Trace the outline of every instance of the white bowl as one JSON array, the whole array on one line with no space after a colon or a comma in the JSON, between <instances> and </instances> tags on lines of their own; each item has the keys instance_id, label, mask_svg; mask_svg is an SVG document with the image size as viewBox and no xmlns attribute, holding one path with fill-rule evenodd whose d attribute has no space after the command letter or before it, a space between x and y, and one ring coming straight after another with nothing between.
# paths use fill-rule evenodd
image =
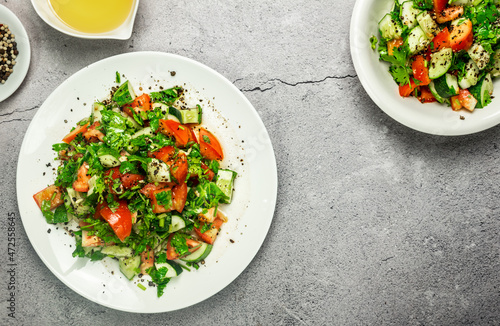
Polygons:
<instances>
[{"instance_id":1,"label":"white bowl","mask_svg":"<svg viewBox=\"0 0 500 326\"><path fill-rule=\"evenodd\" d=\"M25 29L20 21L13 12L4 6L0 4L0 23L8 25L11 32L15 35L15 39L17 44L17 48L19 52L16 59L17 62L14 67L14 70L10 77L6 80L5 84L0 84L0 102L2 102L15 92L22 83L27 74L30 63L30 59L31 53L29 39Z\"/></svg>"},{"instance_id":2,"label":"white bowl","mask_svg":"<svg viewBox=\"0 0 500 326\"><path fill-rule=\"evenodd\" d=\"M31 0L33 6L38 15L49 25L59 31L68 35L81 38L92 39L119 39L124 40L129 39L132 33L134 22L139 4L139 0L134 0L131 12L123 24L114 30L103 33L86 33L78 31L68 26L57 17L50 5L48 0Z\"/></svg>"},{"instance_id":3,"label":"white bowl","mask_svg":"<svg viewBox=\"0 0 500 326\"><path fill-rule=\"evenodd\" d=\"M380 61L378 51L371 49L370 39L372 35L378 36L378 23L384 15L390 11L394 2L393 0L357 0L352 14L350 30L350 43L352 59L358 76L365 90L375 103L386 113L397 121L413 129L430 134L450 136L472 134L500 124L500 81L494 81L493 101L487 107L470 112L466 110L454 111L448 106L437 103L421 104L415 97L403 98L399 95L397 86L388 71L388 64Z\"/></svg>"}]
</instances>

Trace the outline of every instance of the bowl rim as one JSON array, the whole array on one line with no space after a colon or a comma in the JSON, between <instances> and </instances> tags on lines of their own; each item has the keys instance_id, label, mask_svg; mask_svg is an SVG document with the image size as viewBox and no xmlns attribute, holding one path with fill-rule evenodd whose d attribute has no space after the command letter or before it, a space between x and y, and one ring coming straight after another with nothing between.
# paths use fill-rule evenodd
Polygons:
<instances>
[{"instance_id":1,"label":"bowl rim","mask_svg":"<svg viewBox=\"0 0 500 326\"><path fill-rule=\"evenodd\" d=\"M55 15L49 5L49 0L30 0L38 16L46 23L53 28L67 35L79 38L88 39L114 39L125 40L131 37L140 0L133 0L134 2L131 12L125 21L117 28L111 31L100 33L88 33L80 32L68 26Z\"/></svg>"}]
</instances>

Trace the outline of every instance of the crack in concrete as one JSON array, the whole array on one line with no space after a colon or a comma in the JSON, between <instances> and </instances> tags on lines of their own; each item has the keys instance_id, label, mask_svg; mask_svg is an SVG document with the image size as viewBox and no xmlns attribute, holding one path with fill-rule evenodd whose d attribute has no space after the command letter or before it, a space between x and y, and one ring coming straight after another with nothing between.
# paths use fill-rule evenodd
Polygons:
<instances>
[{"instance_id":1,"label":"crack in concrete","mask_svg":"<svg viewBox=\"0 0 500 326\"><path fill-rule=\"evenodd\" d=\"M337 80L351 78L357 78L357 75L353 75L347 74L349 75L339 76L327 76L324 78L319 80L315 80L301 81L293 83L287 82L278 78L276 78L268 80L265 84L272 82L277 82L285 85L294 87L299 85L306 84L317 84L322 83L329 79L335 79ZM243 92L250 92L257 91L264 92L272 89L277 85L273 85L267 88L259 86L249 89L239 89ZM238 79L233 82L233 84L240 80L242 79Z\"/></svg>"},{"instance_id":2,"label":"crack in concrete","mask_svg":"<svg viewBox=\"0 0 500 326\"><path fill-rule=\"evenodd\" d=\"M0 125L7 123L14 122L18 122L31 121L31 119L12 119L10 120L0 121Z\"/></svg>"},{"instance_id":3,"label":"crack in concrete","mask_svg":"<svg viewBox=\"0 0 500 326\"><path fill-rule=\"evenodd\" d=\"M40 106L35 106L30 108L29 108L25 110L15 110L11 112L5 113L0 114L0 117L3 117L12 115L16 113L22 113L31 111L36 109Z\"/></svg>"}]
</instances>

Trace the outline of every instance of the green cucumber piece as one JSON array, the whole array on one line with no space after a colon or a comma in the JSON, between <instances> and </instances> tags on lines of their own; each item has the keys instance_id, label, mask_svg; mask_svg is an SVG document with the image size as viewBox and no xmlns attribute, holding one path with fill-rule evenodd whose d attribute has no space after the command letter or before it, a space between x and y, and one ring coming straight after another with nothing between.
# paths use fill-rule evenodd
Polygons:
<instances>
[{"instance_id":1,"label":"green cucumber piece","mask_svg":"<svg viewBox=\"0 0 500 326\"><path fill-rule=\"evenodd\" d=\"M471 58L480 70L483 70L488 64L490 60L490 53L484 49L482 45L478 43L474 43L467 52Z\"/></svg>"},{"instance_id":2,"label":"green cucumber piece","mask_svg":"<svg viewBox=\"0 0 500 326\"><path fill-rule=\"evenodd\" d=\"M381 20L378 25L379 29L381 35L384 39L389 40L400 38L401 38L403 28L402 27L400 22L396 20L393 19L390 13L387 13Z\"/></svg>"},{"instance_id":3,"label":"green cucumber piece","mask_svg":"<svg viewBox=\"0 0 500 326\"><path fill-rule=\"evenodd\" d=\"M186 227L186 224L184 220L181 216L177 215L172 215L171 218L171 223L169 227L169 233L172 233L177 231Z\"/></svg>"},{"instance_id":4,"label":"green cucumber piece","mask_svg":"<svg viewBox=\"0 0 500 326\"><path fill-rule=\"evenodd\" d=\"M408 45L409 53L412 55L417 53L423 50L427 47L430 42L429 38L420 26L415 26L410 32L407 37L406 41L407 47Z\"/></svg>"},{"instance_id":5,"label":"green cucumber piece","mask_svg":"<svg viewBox=\"0 0 500 326\"><path fill-rule=\"evenodd\" d=\"M131 102L136 98L136 95L130 82L128 80L120 86L115 92L112 97L112 100L117 103L117 105L121 107L122 106Z\"/></svg>"},{"instance_id":6,"label":"green cucumber piece","mask_svg":"<svg viewBox=\"0 0 500 326\"><path fill-rule=\"evenodd\" d=\"M432 17L427 11L423 11L417 16L417 20L419 24L419 25L426 34L426 35L430 37L435 35L437 34L439 30L439 26Z\"/></svg>"},{"instance_id":7,"label":"green cucumber piece","mask_svg":"<svg viewBox=\"0 0 500 326\"><path fill-rule=\"evenodd\" d=\"M162 268L166 268L167 270L165 276L165 277L170 278L176 277L180 275L183 271L183 268L177 263L173 261L167 261L169 262L161 263L155 263L155 266L156 270L160 270Z\"/></svg>"},{"instance_id":8,"label":"green cucumber piece","mask_svg":"<svg viewBox=\"0 0 500 326\"><path fill-rule=\"evenodd\" d=\"M429 89L433 95L439 103L444 103L445 99L439 95L440 94L436 91L434 81L432 81L429 85Z\"/></svg>"},{"instance_id":9,"label":"green cucumber piece","mask_svg":"<svg viewBox=\"0 0 500 326\"><path fill-rule=\"evenodd\" d=\"M131 280L137 273L140 267L141 261L141 260L140 256L132 256L134 257L126 258L119 258L119 266L120 270L127 279Z\"/></svg>"},{"instance_id":10,"label":"green cucumber piece","mask_svg":"<svg viewBox=\"0 0 500 326\"><path fill-rule=\"evenodd\" d=\"M180 258L182 261L191 262L198 262L206 258L210 253L213 247L212 245L202 242L202 243L199 248L194 252L184 257Z\"/></svg>"},{"instance_id":11,"label":"green cucumber piece","mask_svg":"<svg viewBox=\"0 0 500 326\"><path fill-rule=\"evenodd\" d=\"M493 91L493 85L492 80L490 74L486 74L477 84L469 89L470 92L478 102L476 105L476 108L483 108L490 102Z\"/></svg>"},{"instance_id":12,"label":"green cucumber piece","mask_svg":"<svg viewBox=\"0 0 500 326\"><path fill-rule=\"evenodd\" d=\"M237 175L238 174L234 171L227 169L219 169L217 175L217 179L216 184L222 192L226 195L228 199L223 203L231 203L233 191L234 181Z\"/></svg>"},{"instance_id":13,"label":"green cucumber piece","mask_svg":"<svg viewBox=\"0 0 500 326\"><path fill-rule=\"evenodd\" d=\"M468 89L468 88L477 84L480 71L476 64L474 60L470 59L466 64L464 69L465 71L465 75L460 78L458 82L460 88L464 89Z\"/></svg>"},{"instance_id":14,"label":"green cucumber piece","mask_svg":"<svg viewBox=\"0 0 500 326\"><path fill-rule=\"evenodd\" d=\"M434 84L436 92L443 98L448 98L457 95L459 91L459 88L456 76L446 73L446 74L434 80Z\"/></svg>"},{"instance_id":15,"label":"green cucumber piece","mask_svg":"<svg viewBox=\"0 0 500 326\"><path fill-rule=\"evenodd\" d=\"M103 104L99 102L95 102L92 107L92 113L94 121L101 121L102 115L101 111L106 109L106 106Z\"/></svg>"},{"instance_id":16,"label":"green cucumber piece","mask_svg":"<svg viewBox=\"0 0 500 326\"><path fill-rule=\"evenodd\" d=\"M400 18L403 24L404 25L405 25L410 29L414 28L417 24L417 17L421 12L421 10L414 8L414 4L413 1L406 1L401 4L400 11Z\"/></svg>"},{"instance_id":17,"label":"green cucumber piece","mask_svg":"<svg viewBox=\"0 0 500 326\"><path fill-rule=\"evenodd\" d=\"M116 246L107 246L102 248L101 253L105 254L109 256L120 257L129 257L133 255L133 249L129 247L122 247L118 246L114 245Z\"/></svg>"},{"instance_id":18,"label":"green cucumber piece","mask_svg":"<svg viewBox=\"0 0 500 326\"><path fill-rule=\"evenodd\" d=\"M150 162L147 165L148 181L151 182L170 182L170 171L169 166L165 163L156 158L152 158Z\"/></svg>"},{"instance_id":19,"label":"green cucumber piece","mask_svg":"<svg viewBox=\"0 0 500 326\"><path fill-rule=\"evenodd\" d=\"M429 71L429 79L435 79L440 77L446 73L452 65L453 57L453 52L451 48L444 48L439 51L431 54L431 57Z\"/></svg>"},{"instance_id":20,"label":"green cucumber piece","mask_svg":"<svg viewBox=\"0 0 500 326\"><path fill-rule=\"evenodd\" d=\"M178 109L174 107L170 107L169 112L169 114L174 116L178 119L181 124L188 124L192 123L196 124L200 124L202 120L202 111L201 106L197 105L195 108L183 109Z\"/></svg>"}]
</instances>

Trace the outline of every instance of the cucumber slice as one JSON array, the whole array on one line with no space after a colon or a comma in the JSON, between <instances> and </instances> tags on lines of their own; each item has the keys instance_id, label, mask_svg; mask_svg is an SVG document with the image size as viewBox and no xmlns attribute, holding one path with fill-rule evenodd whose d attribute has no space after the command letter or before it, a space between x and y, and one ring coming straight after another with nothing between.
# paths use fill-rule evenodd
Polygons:
<instances>
[{"instance_id":1,"label":"cucumber slice","mask_svg":"<svg viewBox=\"0 0 500 326\"><path fill-rule=\"evenodd\" d=\"M481 80L481 81L474 86L469 89L470 93L477 99L478 103L476 104L476 108L483 108L490 102L493 91L493 85L492 80L490 74L486 74Z\"/></svg>"},{"instance_id":2,"label":"cucumber slice","mask_svg":"<svg viewBox=\"0 0 500 326\"><path fill-rule=\"evenodd\" d=\"M429 71L429 79L435 79L440 77L446 73L452 65L453 57L453 52L451 48L444 48L439 51L435 53L431 54L431 57Z\"/></svg>"},{"instance_id":3,"label":"cucumber slice","mask_svg":"<svg viewBox=\"0 0 500 326\"><path fill-rule=\"evenodd\" d=\"M421 10L414 8L414 4L413 1L406 1L401 4L400 11L400 18L403 24L407 26L410 29L414 28L417 24L417 17L421 12Z\"/></svg>"},{"instance_id":4,"label":"cucumber slice","mask_svg":"<svg viewBox=\"0 0 500 326\"><path fill-rule=\"evenodd\" d=\"M403 28L402 27L400 22L396 20L393 19L390 13L387 13L381 20L378 25L379 29L381 35L384 39L389 40L400 38L401 38Z\"/></svg>"},{"instance_id":5,"label":"cucumber slice","mask_svg":"<svg viewBox=\"0 0 500 326\"><path fill-rule=\"evenodd\" d=\"M182 261L191 262L198 262L204 259L208 256L211 251L213 247L212 245L202 242L202 243L199 248L194 252L184 257L180 258Z\"/></svg>"},{"instance_id":6,"label":"cucumber slice","mask_svg":"<svg viewBox=\"0 0 500 326\"><path fill-rule=\"evenodd\" d=\"M439 103L444 103L445 99L439 95L440 94L436 91L434 81L433 81L428 85L429 89L433 95Z\"/></svg>"},{"instance_id":7,"label":"cucumber slice","mask_svg":"<svg viewBox=\"0 0 500 326\"><path fill-rule=\"evenodd\" d=\"M138 131L131 136L131 139L134 139L141 136L145 135L150 136L154 136L154 132L152 131L151 127L146 127Z\"/></svg>"},{"instance_id":8,"label":"cucumber slice","mask_svg":"<svg viewBox=\"0 0 500 326\"><path fill-rule=\"evenodd\" d=\"M409 51L412 55L425 49L430 42L430 40L420 26L415 26L410 32L407 37L406 42L408 46Z\"/></svg>"},{"instance_id":9,"label":"cucumber slice","mask_svg":"<svg viewBox=\"0 0 500 326\"><path fill-rule=\"evenodd\" d=\"M86 197L83 193L76 191L71 187L67 187L66 190L68 194L69 198L75 214L78 216L82 216L88 214L90 210L90 206L84 204Z\"/></svg>"},{"instance_id":10,"label":"cucumber slice","mask_svg":"<svg viewBox=\"0 0 500 326\"><path fill-rule=\"evenodd\" d=\"M118 106L122 106L131 102L136 98L136 95L130 82L131 81L127 81L121 85L115 92L112 97L112 100L117 103Z\"/></svg>"},{"instance_id":11,"label":"cucumber slice","mask_svg":"<svg viewBox=\"0 0 500 326\"><path fill-rule=\"evenodd\" d=\"M119 160L117 158L110 154L107 154L99 156L99 159L102 165L107 168L110 168L119 166L121 164Z\"/></svg>"},{"instance_id":12,"label":"cucumber slice","mask_svg":"<svg viewBox=\"0 0 500 326\"><path fill-rule=\"evenodd\" d=\"M492 60L494 60L494 65L491 71L490 72L492 77L496 77L500 76L500 49L498 50L496 50L493 56Z\"/></svg>"},{"instance_id":13,"label":"cucumber slice","mask_svg":"<svg viewBox=\"0 0 500 326\"><path fill-rule=\"evenodd\" d=\"M169 233L172 233L177 231L186 227L186 224L184 220L181 216L176 215L172 215L171 219L171 223L169 227Z\"/></svg>"},{"instance_id":14,"label":"cucumber slice","mask_svg":"<svg viewBox=\"0 0 500 326\"><path fill-rule=\"evenodd\" d=\"M486 51L482 45L478 43L474 43L471 47L467 52L471 58L480 70L482 70L486 67L490 60L490 56L489 52Z\"/></svg>"},{"instance_id":15,"label":"cucumber slice","mask_svg":"<svg viewBox=\"0 0 500 326\"><path fill-rule=\"evenodd\" d=\"M133 256L135 257L125 258L119 258L119 266L120 270L126 278L130 280L137 274L137 270L140 268L141 260L140 256Z\"/></svg>"},{"instance_id":16,"label":"cucumber slice","mask_svg":"<svg viewBox=\"0 0 500 326\"><path fill-rule=\"evenodd\" d=\"M440 78L434 80L434 84L436 92L438 93L440 97L444 98L448 98L457 95L459 91L459 89L456 76L446 73L445 75L440 77Z\"/></svg>"},{"instance_id":17,"label":"cucumber slice","mask_svg":"<svg viewBox=\"0 0 500 326\"><path fill-rule=\"evenodd\" d=\"M238 174L234 171L226 169L219 169L217 175L217 179L216 184L223 193L228 197L228 201L224 201L224 203L231 203L232 198L234 181L237 175Z\"/></svg>"},{"instance_id":18,"label":"cucumber slice","mask_svg":"<svg viewBox=\"0 0 500 326\"><path fill-rule=\"evenodd\" d=\"M165 163L155 158L152 158L150 162L147 165L148 180L151 182L170 182L170 171L169 166Z\"/></svg>"},{"instance_id":19,"label":"cucumber slice","mask_svg":"<svg viewBox=\"0 0 500 326\"><path fill-rule=\"evenodd\" d=\"M476 85L478 81L478 77L480 73L480 71L476 64L475 64L474 60L471 59L466 63L465 68L465 74L464 76L460 78L458 83L461 88L463 89L467 89L472 86Z\"/></svg>"},{"instance_id":20,"label":"cucumber slice","mask_svg":"<svg viewBox=\"0 0 500 326\"><path fill-rule=\"evenodd\" d=\"M183 271L182 267L177 263L173 261L169 261L165 263L156 263L155 266L158 271L162 268L166 268L167 270L165 276L165 277L170 278L172 278L180 275Z\"/></svg>"},{"instance_id":21,"label":"cucumber slice","mask_svg":"<svg viewBox=\"0 0 500 326\"><path fill-rule=\"evenodd\" d=\"M95 102L93 105L92 109L92 113L94 121L101 121L102 117L102 115L101 111L107 108L106 107L104 104L103 104L99 102Z\"/></svg>"},{"instance_id":22,"label":"cucumber slice","mask_svg":"<svg viewBox=\"0 0 500 326\"><path fill-rule=\"evenodd\" d=\"M438 25L427 11L423 11L418 15L417 16L417 20L419 25L429 38L437 34L439 30L439 26Z\"/></svg>"},{"instance_id":23,"label":"cucumber slice","mask_svg":"<svg viewBox=\"0 0 500 326\"><path fill-rule=\"evenodd\" d=\"M133 249L129 247L122 247L118 246L114 245L116 246L108 246L104 247L101 251L101 253L111 256L118 257L129 257L133 255Z\"/></svg>"},{"instance_id":24,"label":"cucumber slice","mask_svg":"<svg viewBox=\"0 0 500 326\"><path fill-rule=\"evenodd\" d=\"M173 115L174 116L179 120L181 124L185 124L192 123L200 124L202 120L202 110L201 108L198 104L195 108L185 109L179 109L172 107L169 110L169 114Z\"/></svg>"}]
</instances>

